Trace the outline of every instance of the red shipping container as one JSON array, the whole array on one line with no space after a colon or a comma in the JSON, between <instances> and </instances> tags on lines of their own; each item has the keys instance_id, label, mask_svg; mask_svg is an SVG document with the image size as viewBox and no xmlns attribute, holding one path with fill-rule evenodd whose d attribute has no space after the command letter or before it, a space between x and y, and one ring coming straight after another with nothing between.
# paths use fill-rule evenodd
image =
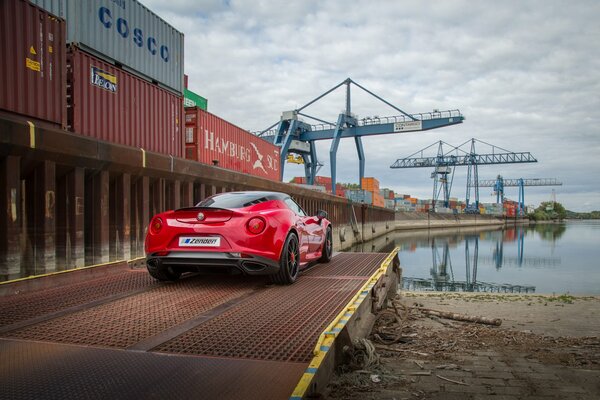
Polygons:
<instances>
[{"instance_id":1,"label":"red shipping container","mask_svg":"<svg viewBox=\"0 0 600 400\"><path fill-rule=\"evenodd\" d=\"M2 109L58 124L62 127L66 127L66 51L65 44L66 26L63 20L24 0L1 0L0 5L0 109Z\"/></svg>"},{"instance_id":2,"label":"red shipping container","mask_svg":"<svg viewBox=\"0 0 600 400\"><path fill-rule=\"evenodd\" d=\"M227 169L277 181L280 180L279 164L280 159L278 147L212 114L197 107L185 108L185 128L186 158Z\"/></svg>"},{"instance_id":3,"label":"red shipping container","mask_svg":"<svg viewBox=\"0 0 600 400\"><path fill-rule=\"evenodd\" d=\"M123 145L141 148L144 150L184 158L184 149L182 123L183 115L183 98L88 54L72 45L67 52L67 76L69 100L68 107L68 125L70 130L76 133Z\"/></svg>"}]
</instances>

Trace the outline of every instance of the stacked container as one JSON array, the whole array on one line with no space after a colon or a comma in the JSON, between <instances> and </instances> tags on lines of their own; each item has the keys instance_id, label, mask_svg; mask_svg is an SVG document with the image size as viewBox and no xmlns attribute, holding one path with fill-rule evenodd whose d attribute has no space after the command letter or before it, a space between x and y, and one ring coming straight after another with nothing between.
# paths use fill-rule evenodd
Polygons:
<instances>
[{"instance_id":1,"label":"stacked container","mask_svg":"<svg viewBox=\"0 0 600 400\"><path fill-rule=\"evenodd\" d=\"M180 157L184 157L184 149L182 129L183 111L183 101L182 97L129 73L83 51L77 47L71 45L68 52L68 92L69 96L68 117L68 127L73 132L98 139L155 152Z\"/></svg>"},{"instance_id":2,"label":"stacked container","mask_svg":"<svg viewBox=\"0 0 600 400\"><path fill-rule=\"evenodd\" d=\"M280 181L279 160L279 148L272 144L198 107L185 109L185 158L220 167L276 181Z\"/></svg>"},{"instance_id":3,"label":"stacked container","mask_svg":"<svg viewBox=\"0 0 600 400\"><path fill-rule=\"evenodd\" d=\"M368 204L373 204L372 193L372 192L365 190L359 189L357 190L346 190L345 193L345 197L352 201L352 202Z\"/></svg>"},{"instance_id":4,"label":"stacked container","mask_svg":"<svg viewBox=\"0 0 600 400\"><path fill-rule=\"evenodd\" d=\"M0 68L0 109L47 121L64 127L66 123L66 68L65 25L64 21L56 17L24 0L1 0L0 5Z\"/></svg>"},{"instance_id":5,"label":"stacked container","mask_svg":"<svg viewBox=\"0 0 600 400\"><path fill-rule=\"evenodd\" d=\"M66 20L67 28L67 43L75 44L88 53L100 57L150 81L182 95L184 90L184 38L182 33L177 30L136 0L33 0L37 5Z\"/></svg>"}]
</instances>

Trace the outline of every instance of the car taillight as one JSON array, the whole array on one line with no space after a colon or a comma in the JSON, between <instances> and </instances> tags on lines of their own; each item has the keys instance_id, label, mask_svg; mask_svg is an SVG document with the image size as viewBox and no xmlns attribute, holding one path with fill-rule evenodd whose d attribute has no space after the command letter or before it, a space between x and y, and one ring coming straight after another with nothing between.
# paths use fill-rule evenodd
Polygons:
<instances>
[{"instance_id":1,"label":"car taillight","mask_svg":"<svg viewBox=\"0 0 600 400\"><path fill-rule=\"evenodd\" d=\"M151 223L150 229L152 234L158 234L162 229L163 223L161 219L159 218L154 218Z\"/></svg>"},{"instance_id":2,"label":"car taillight","mask_svg":"<svg viewBox=\"0 0 600 400\"><path fill-rule=\"evenodd\" d=\"M254 234L258 234L264 231L264 230L266 226L265 220L259 217L255 217L250 219L247 223L247 228L250 233Z\"/></svg>"}]
</instances>

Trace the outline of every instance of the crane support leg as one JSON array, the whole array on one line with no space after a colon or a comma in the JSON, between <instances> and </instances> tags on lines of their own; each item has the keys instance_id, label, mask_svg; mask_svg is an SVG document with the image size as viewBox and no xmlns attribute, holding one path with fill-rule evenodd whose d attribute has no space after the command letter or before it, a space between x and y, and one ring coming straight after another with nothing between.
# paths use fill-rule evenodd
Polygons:
<instances>
[{"instance_id":1,"label":"crane support leg","mask_svg":"<svg viewBox=\"0 0 600 400\"><path fill-rule=\"evenodd\" d=\"M304 161L305 173L306 180L307 184L312 185L314 184L318 163L316 151L316 146L312 140L310 143L310 154L303 154L302 156Z\"/></svg>"},{"instance_id":2,"label":"crane support leg","mask_svg":"<svg viewBox=\"0 0 600 400\"><path fill-rule=\"evenodd\" d=\"M357 150L359 163L359 185L363 186L362 185L362 179L364 178L365 166L365 157L361 137L357 136L355 138L354 137Z\"/></svg>"},{"instance_id":3,"label":"crane support leg","mask_svg":"<svg viewBox=\"0 0 600 400\"><path fill-rule=\"evenodd\" d=\"M336 162L337 152L341 136L343 124L345 123L345 118L344 114L340 114L337 122L333 136L332 143L330 149L330 163L331 169L332 189L332 193L335 194L336 182Z\"/></svg>"},{"instance_id":4,"label":"crane support leg","mask_svg":"<svg viewBox=\"0 0 600 400\"><path fill-rule=\"evenodd\" d=\"M283 180L284 170L288 152L293 136L292 136L296 129L298 121L294 119L291 123L287 132L283 138L281 147L280 156L280 179Z\"/></svg>"}]
</instances>

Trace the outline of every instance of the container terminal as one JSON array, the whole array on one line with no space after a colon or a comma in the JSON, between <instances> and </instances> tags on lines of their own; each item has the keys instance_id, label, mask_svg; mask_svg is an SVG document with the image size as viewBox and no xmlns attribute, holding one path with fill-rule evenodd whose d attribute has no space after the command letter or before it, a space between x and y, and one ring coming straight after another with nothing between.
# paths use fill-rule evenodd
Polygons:
<instances>
[{"instance_id":1,"label":"container terminal","mask_svg":"<svg viewBox=\"0 0 600 400\"><path fill-rule=\"evenodd\" d=\"M0 341L2 398L71 398L84 391L89 398L189 397L252 398L303 398L321 391L340 359L343 346L369 331L375 314L396 291L401 271L396 249L388 253L345 253L341 251L404 226L397 216L413 215L414 227L470 225L479 226L517 223L523 215L518 202L504 201L487 205L475 200L475 207L452 197L421 199L380 187L377 177L364 177L363 136L436 129L464 122L459 110L410 114L392 106L401 116L379 121L356 120L351 109L350 89L353 85L390 104L349 78L332 89L346 89L347 106L335 124L310 125L299 120L304 108L283 113L279 124L254 134L209 112L207 99L189 90L184 69L184 35L139 2L58 0L8 0L0 2L0 25L6 29L0 48L2 86L0 90L0 260ZM243 190L269 190L290 193L309 215L326 209L332 222L335 256L330 264L315 265L290 287L274 287L259 279L188 276L176 284L156 283L145 273L144 239L151 216L160 212L193 205L212 194ZM359 155L359 183L353 187L336 182L335 157L340 139L354 137ZM331 177L319 176L314 141L332 139ZM286 162L304 163L307 174L288 183L281 182ZM442 185L447 185L450 163L432 165ZM464 163L471 171L476 171L475 153ZM536 162L532 158L501 162Z\"/></svg>"}]
</instances>

